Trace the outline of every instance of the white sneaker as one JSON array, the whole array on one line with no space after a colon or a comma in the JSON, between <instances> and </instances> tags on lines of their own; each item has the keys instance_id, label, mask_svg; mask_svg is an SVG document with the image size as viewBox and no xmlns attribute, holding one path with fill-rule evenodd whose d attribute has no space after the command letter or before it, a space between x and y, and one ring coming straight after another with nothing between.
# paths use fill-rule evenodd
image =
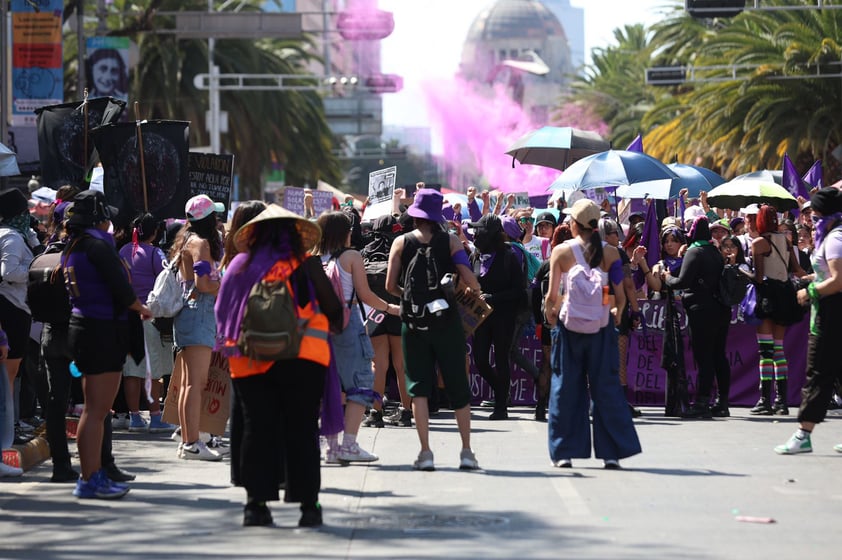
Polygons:
<instances>
[{"instance_id":1,"label":"white sneaker","mask_svg":"<svg viewBox=\"0 0 842 560\"><path fill-rule=\"evenodd\" d=\"M183 446L184 446L183 442L179 442L178 444L177 453L177 458L181 459L185 458L183 456Z\"/></svg>"},{"instance_id":2,"label":"white sneaker","mask_svg":"<svg viewBox=\"0 0 842 560\"><path fill-rule=\"evenodd\" d=\"M181 432L181 428L180 426L175 428L170 437L171 440L174 441L180 442L182 441Z\"/></svg>"},{"instance_id":3,"label":"white sneaker","mask_svg":"<svg viewBox=\"0 0 842 560\"><path fill-rule=\"evenodd\" d=\"M795 454L812 452L811 440L809 434L803 434L803 437L798 437L801 430L797 430L786 443L775 447L774 451L779 454Z\"/></svg>"},{"instance_id":4,"label":"white sneaker","mask_svg":"<svg viewBox=\"0 0 842 560\"><path fill-rule=\"evenodd\" d=\"M561 459L553 462L553 466L560 468L572 468L572 460L570 459Z\"/></svg>"},{"instance_id":5,"label":"white sneaker","mask_svg":"<svg viewBox=\"0 0 842 560\"><path fill-rule=\"evenodd\" d=\"M422 471L426 471L430 472L435 471L434 460L434 453L430 450L422 450L419 454L417 460L413 464L413 469Z\"/></svg>"},{"instance_id":6,"label":"white sneaker","mask_svg":"<svg viewBox=\"0 0 842 560\"><path fill-rule=\"evenodd\" d=\"M610 470L617 470L621 469L621 466L618 460L612 459L605 459L604 462L604 468Z\"/></svg>"},{"instance_id":7,"label":"white sneaker","mask_svg":"<svg viewBox=\"0 0 842 560\"><path fill-rule=\"evenodd\" d=\"M356 443L350 446L341 445L337 457L340 461L352 462L371 462L379 460L379 457L364 450Z\"/></svg>"},{"instance_id":8,"label":"white sneaker","mask_svg":"<svg viewBox=\"0 0 842 560\"><path fill-rule=\"evenodd\" d=\"M471 449L462 449L460 453L460 470L477 470L480 468L477 460L474 453Z\"/></svg>"},{"instance_id":9,"label":"white sneaker","mask_svg":"<svg viewBox=\"0 0 842 560\"><path fill-rule=\"evenodd\" d=\"M184 444L181 451L182 453L181 458L185 460L221 461L222 457L220 454L207 448L206 444L200 440L191 444Z\"/></svg>"},{"instance_id":10,"label":"white sneaker","mask_svg":"<svg viewBox=\"0 0 842 560\"><path fill-rule=\"evenodd\" d=\"M23 475L23 470L19 468L8 465L0 461L0 477L17 477Z\"/></svg>"}]
</instances>

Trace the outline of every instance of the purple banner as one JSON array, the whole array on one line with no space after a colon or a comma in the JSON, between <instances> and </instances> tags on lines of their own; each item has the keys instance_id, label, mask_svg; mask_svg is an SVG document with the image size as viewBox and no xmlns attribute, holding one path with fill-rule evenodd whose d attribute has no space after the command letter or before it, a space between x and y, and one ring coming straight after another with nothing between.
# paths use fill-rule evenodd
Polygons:
<instances>
[{"instance_id":1,"label":"purple banner","mask_svg":"<svg viewBox=\"0 0 842 560\"><path fill-rule=\"evenodd\" d=\"M665 303L655 300L640 300L640 308L645 318L646 330L640 329L630 334L627 377L629 389L628 398L632 404L657 406L664 405L666 372L660 367L665 311ZM735 307L729 331L726 350L731 366L730 404L737 406L753 406L759 398L758 350L755 327L746 324ZM789 370L788 401L791 407L800 403L800 391L805 379L809 316L787 329L784 344ZM531 376L512 363L511 401L514 406L532 406L536 401L535 385ZM467 350L470 358L469 369L473 405L493 397L492 389L480 376L475 366L471 339L468 339ZM687 368L688 386L691 399L695 396L695 382L697 373L689 340L686 317L679 301L678 307L682 328ZM540 341L533 336L522 338L520 351L539 367L542 355ZM490 358L491 366L496 365L493 349Z\"/></svg>"}]
</instances>

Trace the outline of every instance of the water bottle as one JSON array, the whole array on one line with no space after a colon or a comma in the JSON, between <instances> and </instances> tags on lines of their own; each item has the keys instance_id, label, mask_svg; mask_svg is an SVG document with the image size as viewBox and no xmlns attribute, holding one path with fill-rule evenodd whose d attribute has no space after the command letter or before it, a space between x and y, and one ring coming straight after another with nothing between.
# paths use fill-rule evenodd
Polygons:
<instances>
[{"instance_id":1,"label":"water bottle","mask_svg":"<svg viewBox=\"0 0 842 560\"><path fill-rule=\"evenodd\" d=\"M72 361L69 366L69 370L71 375L76 378L80 378L82 375L82 373L78 368L75 363L75 361Z\"/></svg>"}]
</instances>

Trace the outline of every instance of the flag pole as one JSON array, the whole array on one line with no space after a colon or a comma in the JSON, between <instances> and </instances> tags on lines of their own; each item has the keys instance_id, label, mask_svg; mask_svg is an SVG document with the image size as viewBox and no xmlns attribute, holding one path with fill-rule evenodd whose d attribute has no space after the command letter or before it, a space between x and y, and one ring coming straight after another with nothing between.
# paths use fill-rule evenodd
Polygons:
<instances>
[{"instance_id":1,"label":"flag pole","mask_svg":"<svg viewBox=\"0 0 842 560\"><path fill-rule=\"evenodd\" d=\"M144 207L144 212L149 212L147 185L145 169L145 163L141 125L141 121L139 111L139 102L135 101L134 104L134 109L136 117L136 126L138 143L139 157L141 173Z\"/></svg>"}]
</instances>

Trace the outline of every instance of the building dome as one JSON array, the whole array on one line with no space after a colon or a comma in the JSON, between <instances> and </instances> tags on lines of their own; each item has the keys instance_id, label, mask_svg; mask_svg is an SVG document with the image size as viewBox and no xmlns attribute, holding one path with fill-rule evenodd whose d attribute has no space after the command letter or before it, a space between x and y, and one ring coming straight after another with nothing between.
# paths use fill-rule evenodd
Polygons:
<instances>
[{"instance_id":1,"label":"building dome","mask_svg":"<svg viewBox=\"0 0 842 560\"><path fill-rule=\"evenodd\" d=\"M498 0L494 5L483 10L475 19L468 33L467 42L483 42L504 39L520 39L526 36L534 38L561 37L566 39L563 27L552 12L538 0Z\"/></svg>"},{"instance_id":2,"label":"building dome","mask_svg":"<svg viewBox=\"0 0 842 560\"><path fill-rule=\"evenodd\" d=\"M460 77L481 88L503 83L507 86L512 97L538 122L547 121L549 109L555 104L573 71L570 46L563 27L554 13L539 0L498 0L478 14L470 28L463 46L460 68ZM541 72L528 69L541 67L545 70ZM522 65L518 62L531 62L535 65Z\"/></svg>"}]
</instances>

